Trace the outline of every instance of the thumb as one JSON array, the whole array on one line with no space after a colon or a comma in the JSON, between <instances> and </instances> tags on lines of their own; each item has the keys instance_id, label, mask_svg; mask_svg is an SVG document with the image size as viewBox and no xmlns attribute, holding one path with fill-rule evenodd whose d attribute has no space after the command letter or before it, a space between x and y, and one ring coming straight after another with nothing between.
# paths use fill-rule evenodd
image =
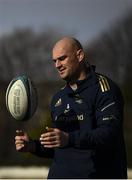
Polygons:
<instances>
[{"instance_id":1,"label":"thumb","mask_svg":"<svg viewBox=\"0 0 132 180\"><path fill-rule=\"evenodd\" d=\"M54 131L54 128L45 127L47 128L45 129L49 132L50 132Z\"/></svg>"}]
</instances>

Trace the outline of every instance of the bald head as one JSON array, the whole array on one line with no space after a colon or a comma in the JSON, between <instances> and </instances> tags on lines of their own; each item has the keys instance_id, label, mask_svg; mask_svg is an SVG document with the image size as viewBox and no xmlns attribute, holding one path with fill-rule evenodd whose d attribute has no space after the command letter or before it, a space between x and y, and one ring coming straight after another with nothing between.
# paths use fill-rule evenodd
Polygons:
<instances>
[{"instance_id":1,"label":"bald head","mask_svg":"<svg viewBox=\"0 0 132 180\"><path fill-rule=\"evenodd\" d=\"M57 69L59 73L61 78L67 81L72 81L76 79L82 79L82 77L84 74L85 69L84 66L84 52L82 46L79 41L73 38L65 37L64 38L60 40L54 45L53 49L53 53L52 55L54 63L55 61L55 66Z\"/></svg>"},{"instance_id":2,"label":"bald head","mask_svg":"<svg viewBox=\"0 0 132 180\"><path fill-rule=\"evenodd\" d=\"M77 50L82 49L83 51L83 48L81 44L77 39L69 37L65 37L63 38L57 42L54 46L53 50L59 47L64 48L68 48L69 50L69 48L73 50Z\"/></svg>"}]
</instances>

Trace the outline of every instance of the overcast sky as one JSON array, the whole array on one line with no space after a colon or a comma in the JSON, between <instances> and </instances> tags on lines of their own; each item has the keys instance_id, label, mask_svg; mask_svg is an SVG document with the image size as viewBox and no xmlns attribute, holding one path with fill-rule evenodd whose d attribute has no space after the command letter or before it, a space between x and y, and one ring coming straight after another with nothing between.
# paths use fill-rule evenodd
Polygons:
<instances>
[{"instance_id":1,"label":"overcast sky","mask_svg":"<svg viewBox=\"0 0 132 180\"><path fill-rule=\"evenodd\" d=\"M101 32L108 28L121 17L129 11L132 10L132 0L0 0L0 34L2 37L3 33L11 32L15 27L32 27L35 29L40 29L48 26L57 28L66 33L75 33L76 37L77 38L82 41L90 40Z\"/></svg>"}]
</instances>

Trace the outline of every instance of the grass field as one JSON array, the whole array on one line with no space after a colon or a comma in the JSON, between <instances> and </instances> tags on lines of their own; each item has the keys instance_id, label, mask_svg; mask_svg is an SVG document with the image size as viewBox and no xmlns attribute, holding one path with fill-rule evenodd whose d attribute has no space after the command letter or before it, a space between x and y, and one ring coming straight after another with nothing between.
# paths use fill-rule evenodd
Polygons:
<instances>
[{"instance_id":1,"label":"grass field","mask_svg":"<svg viewBox=\"0 0 132 180\"><path fill-rule=\"evenodd\" d=\"M16 179L14 180L19 179L19 180L23 179L38 179L36 180L42 179L46 179L47 177L48 172L48 168L46 167L36 167L32 166L34 167L1 167L0 170L0 179ZM132 170L128 169L128 178L131 179L132 179Z\"/></svg>"},{"instance_id":2,"label":"grass field","mask_svg":"<svg viewBox=\"0 0 132 180\"><path fill-rule=\"evenodd\" d=\"M30 166L32 167L1 167L0 170L0 178L3 179L14 179L12 178L17 179L38 179L36 180L41 179L46 179L48 172L48 168L46 167L34 167Z\"/></svg>"}]
</instances>

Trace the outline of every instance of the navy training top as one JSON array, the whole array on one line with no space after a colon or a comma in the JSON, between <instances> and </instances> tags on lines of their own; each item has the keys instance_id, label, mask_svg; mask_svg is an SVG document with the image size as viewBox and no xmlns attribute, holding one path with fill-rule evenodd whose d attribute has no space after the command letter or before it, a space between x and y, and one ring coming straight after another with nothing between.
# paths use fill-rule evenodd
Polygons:
<instances>
[{"instance_id":1,"label":"navy training top","mask_svg":"<svg viewBox=\"0 0 132 180\"><path fill-rule=\"evenodd\" d=\"M69 143L67 147L51 149L45 148L37 141L35 142L37 143L36 154L40 156L47 157L54 157L53 162L51 166L49 171L48 178L56 179L61 178L61 179L66 178L104 178L109 179L120 178L127 179L127 170L126 153L123 134L123 111L124 103L122 95L120 90L116 84L111 80L105 76L100 74L95 73L91 67L89 73L88 71L88 76L85 80L77 81L77 89L73 91L68 84L57 93L55 95L52 100L51 105L51 112L53 127L58 128L68 133L69 133Z\"/></svg>"}]
</instances>

